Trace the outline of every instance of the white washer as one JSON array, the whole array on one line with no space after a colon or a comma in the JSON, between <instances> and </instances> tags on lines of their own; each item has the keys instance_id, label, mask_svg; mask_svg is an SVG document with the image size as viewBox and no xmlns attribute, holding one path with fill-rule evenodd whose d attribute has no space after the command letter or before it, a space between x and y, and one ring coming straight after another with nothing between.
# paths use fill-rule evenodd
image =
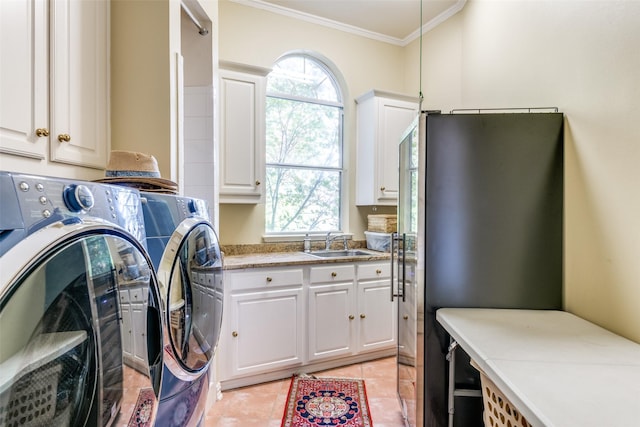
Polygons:
<instances>
[{"instance_id":1,"label":"white washer","mask_svg":"<svg viewBox=\"0 0 640 427\"><path fill-rule=\"evenodd\" d=\"M203 200L175 195L142 192L143 207L148 249L153 265L157 272L167 328L165 332L165 361L158 414L158 425L164 427L196 426L200 424L204 417L209 386L208 371L220 334L223 306L222 260L217 237L210 222L206 204Z\"/></svg>"},{"instance_id":2,"label":"white washer","mask_svg":"<svg viewBox=\"0 0 640 427\"><path fill-rule=\"evenodd\" d=\"M137 418L153 423L157 412L162 369L162 322L157 281L142 242L144 233L139 194L136 190L93 183L5 172L0 172L0 338L0 425L43 426L105 426L125 424ZM134 323L125 325L121 293L135 287L141 297ZM142 364L136 365L127 361L135 357L134 348L144 348ZM136 405L139 396L143 399Z\"/></svg>"}]
</instances>

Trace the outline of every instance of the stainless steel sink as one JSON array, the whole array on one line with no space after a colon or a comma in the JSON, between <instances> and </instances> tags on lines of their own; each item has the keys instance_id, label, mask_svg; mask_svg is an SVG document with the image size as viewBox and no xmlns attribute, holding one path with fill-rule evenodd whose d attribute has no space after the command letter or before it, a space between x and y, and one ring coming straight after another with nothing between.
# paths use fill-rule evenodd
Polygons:
<instances>
[{"instance_id":1,"label":"stainless steel sink","mask_svg":"<svg viewBox=\"0 0 640 427\"><path fill-rule=\"evenodd\" d=\"M365 251L353 249L354 250L321 250L317 251L307 252L307 254L317 257L324 258L352 257L367 256L372 256L372 253Z\"/></svg>"}]
</instances>

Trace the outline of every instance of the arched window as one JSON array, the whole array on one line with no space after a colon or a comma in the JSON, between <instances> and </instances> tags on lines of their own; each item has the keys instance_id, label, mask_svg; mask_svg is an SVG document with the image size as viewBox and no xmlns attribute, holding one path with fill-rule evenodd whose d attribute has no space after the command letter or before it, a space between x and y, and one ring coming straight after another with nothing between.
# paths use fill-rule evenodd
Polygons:
<instances>
[{"instance_id":1,"label":"arched window","mask_svg":"<svg viewBox=\"0 0 640 427\"><path fill-rule=\"evenodd\" d=\"M329 69L317 59L305 54L291 54L277 61L267 79L266 120L266 209L265 228L267 233L299 233L313 231L329 232L341 230L343 163L343 104L340 89Z\"/></svg>"}]
</instances>

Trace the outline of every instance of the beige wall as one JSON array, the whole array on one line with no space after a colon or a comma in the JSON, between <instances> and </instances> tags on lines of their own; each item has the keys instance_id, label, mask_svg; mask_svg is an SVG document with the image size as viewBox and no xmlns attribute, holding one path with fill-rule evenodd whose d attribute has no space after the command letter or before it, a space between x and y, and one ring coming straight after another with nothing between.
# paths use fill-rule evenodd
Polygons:
<instances>
[{"instance_id":1,"label":"beige wall","mask_svg":"<svg viewBox=\"0 0 640 427\"><path fill-rule=\"evenodd\" d=\"M326 58L342 74L345 109L345 146L346 176L355 176L355 98L372 89L403 93L403 48L286 17L224 0L219 2L220 27L219 32L219 45L220 59L229 61L270 68L279 57L286 53L297 50L312 51ZM264 230L264 205L220 205L220 239L223 244L260 243ZM348 215L348 224L344 229L355 234L354 238L364 239L363 232L366 228L366 215L372 212L371 208L357 208L351 202ZM354 195L355 182L352 177L348 183L348 194ZM381 209L376 213L387 213L395 210ZM407 94L417 95L416 91Z\"/></svg>"},{"instance_id":2,"label":"beige wall","mask_svg":"<svg viewBox=\"0 0 640 427\"><path fill-rule=\"evenodd\" d=\"M452 108L556 106L566 115L565 200L565 297L566 309L640 343L640 77L640 1L512 1L470 0L461 13L426 35L423 44L423 90L425 94L424 107L448 110ZM417 65L418 47L416 42L407 48L407 63ZM405 76L408 87L418 86L417 77L409 73Z\"/></svg>"},{"instance_id":3,"label":"beige wall","mask_svg":"<svg viewBox=\"0 0 640 427\"><path fill-rule=\"evenodd\" d=\"M146 1L111 0L111 148L115 150L128 150L149 153L156 157L163 177L178 181L178 171L177 94L177 55L180 51L180 2L166 0Z\"/></svg>"},{"instance_id":4,"label":"beige wall","mask_svg":"<svg viewBox=\"0 0 640 427\"><path fill-rule=\"evenodd\" d=\"M221 1L220 52L223 59L268 67L281 54L292 49L312 49L330 58L343 73L348 86L347 120L353 119L352 98L373 87L411 94L424 93L423 109L433 109L556 106L566 115L565 230L565 291L566 309L640 343L640 140L640 24L640 1L515 1L469 0L462 11L423 36L422 56L418 40L403 49ZM257 242L263 230L263 209L259 206L221 206L222 241L228 243ZM353 126L347 123L346 142L353 144L355 133ZM355 227L360 229L366 215L351 207L359 216ZM225 230L234 230L231 236Z\"/></svg>"}]
</instances>

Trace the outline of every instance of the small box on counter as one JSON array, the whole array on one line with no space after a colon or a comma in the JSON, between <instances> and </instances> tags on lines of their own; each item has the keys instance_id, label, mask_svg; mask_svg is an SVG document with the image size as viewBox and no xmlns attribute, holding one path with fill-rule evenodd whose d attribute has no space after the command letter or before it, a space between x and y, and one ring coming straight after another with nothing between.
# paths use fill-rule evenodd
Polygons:
<instances>
[{"instance_id":1,"label":"small box on counter","mask_svg":"<svg viewBox=\"0 0 640 427\"><path fill-rule=\"evenodd\" d=\"M390 252L391 246L392 233L382 233L378 232L364 231L367 247L368 249L383 252Z\"/></svg>"},{"instance_id":2,"label":"small box on counter","mask_svg":"<svg viewBox=\"0 0 640 427\"><path fill-rule=\"evenodd\" d=\"M373 214L368 216L368 231L374 232L391 233L397 231L397 214Z\"/></svg>"}]
</instances>

